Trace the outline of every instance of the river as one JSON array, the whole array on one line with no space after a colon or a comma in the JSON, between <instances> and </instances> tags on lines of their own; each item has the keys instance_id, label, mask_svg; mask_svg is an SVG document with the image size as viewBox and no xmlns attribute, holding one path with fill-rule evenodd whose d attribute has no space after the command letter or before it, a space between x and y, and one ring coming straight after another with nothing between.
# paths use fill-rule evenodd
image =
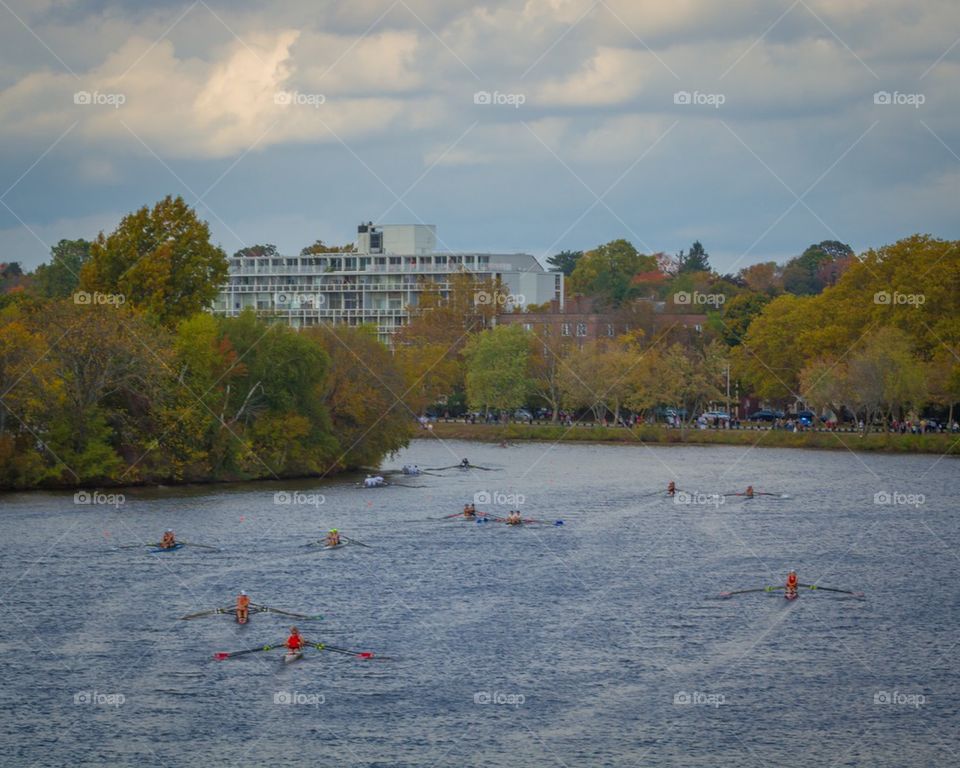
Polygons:
<instances>
[{"instance_id":1,"label":"river","mask_svg":"<svg viewBox=\"0 0 960 768\"><path fill-rule=\"evenodd\" d=\"M462 457L488 468L392 480L389 488L362 489L356 476L310 481L124 490L122 503L76 504L73 494L31 493L0 496L0 596L5 620L0 644L1 764L23 766L557 766L933 766L959 763L958 571L960 474L956 459L734 447L666 447L526 444L510 446L419 440L382 468L452 466ZM290 619L257 613L242 627L223 615L181 622L180 615L230 604L241 588L257 603L325 617L299 624L307 638L388 657L365 660L317 650L288 666L276 650L216 662L213 653L282 642ZM510 528L501 524L427 520L460 511L478 493L481 508L504 514L514 505L549 524ZM709 601L721 591L781 584L790 567L807 583L863 591L866 599L807 589L792 603L771 591ZM775 496L698 498L703 504L677 504L659 493L672 478L680 489L708 494L739 491L749 485ZM220 547L220 552L191 548L160 554L117 546L156 541L168 526L185 540ZM304 545L331 527L368 545L323 552ZM893 503L876 503L876 493L890 493Z\"/></svg>"}]
</instances>

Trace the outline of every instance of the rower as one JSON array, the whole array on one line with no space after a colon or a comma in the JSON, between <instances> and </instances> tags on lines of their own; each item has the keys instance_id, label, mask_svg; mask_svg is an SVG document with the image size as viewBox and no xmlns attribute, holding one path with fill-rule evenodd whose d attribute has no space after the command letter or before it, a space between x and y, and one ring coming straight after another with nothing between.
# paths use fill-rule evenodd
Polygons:
<instances>
[{"instance_id":1,"label":"rower","mask_svg":"<svg viewBox=\"0 0 960 768\"><path fill-rule=\"evenodd\" d=\"M326 540L325 542L326 546L337 546L341 543L339 534L338 529L331 529L326 536Z\"/></svg>"},{"instance_id":2,"label":"rower","mask_svg":"<svg viewBox=\"0 0 960 768\"><path fill-rule=\"evenodd\" d=\"M467 458L463 458L461 462L460 463L460 467L464 469L470 468L470 464Z\"/></svg>"},{"instance_id":3,"label":"rower","mask_svg":"<svg viewBox=\"0 0 960 768\"><path fill-rule=\"evenodd\" d=\"M508 515L506 522L509 525L518 525L522 524L522 522L519 510L511 511Z\"/></svg>"},{"instance_id":4,"label":"rower","mask_svg":"<svg viewBox=\"0 0 960 768\"><path fill-rule=\"evenodd\" d=\"M165 531L158 548L165 549L169 549L175 546L177 542L176 541L174 532L171 528Z\"/></svg>"},{"instance_id":5,"label":"rower","mask_svg":"<svg viewBox=\"0 0 960 768\"><path fill-rule=\"evenodd\" d=\"M289 651L299 651L303 649L304 641L297 628L294 626L290 628L290 634L286 641L286 646Z\"/></svg>"},{"instance_id":6,"label":"rower","mask_svg":"<svg viewBox=\"0 0 960 768\"><path fill-rule=\"evenodd\" d=\"M668 485L667 495L671 497L675 496L676 488L674 481L670 481Z\"/></svg>"},{"instance_id":7,"label":"rower","mask_svg":"<svg viewBox=\"0 0 960 768\"><path fill-rule=\"evenodd\" d=\"M754 490L752 485L749 485L746 490L744 494L746 498L754 498Z\"/></svg>"},{"instance_id":8,"label":"rower","mask_svg":"<svg viewBox=\"0 0 960 768\"><path fill-rule=\"evenodd\" d=\"M787 576L785 588L785 596L788 600L797 597L798 578L797 573L792 569Z\"/></svg>"},{"instance_id":9,"label":"rower","mask_svg":"<svg viewBox=\"0 0 960 768\"><path fill-rule=\"evenodd\" d=\"M463 514L465 518L470 519L474 518L476 515L476 511L474 505L468 503L464 505L464 509Z\"/></svg>"},{"instance_id":10,"label":"rower","mask_svg":"<svg viewBox=\"0 0 960 768\"><path fill-rule=\"evenodd\" d=\"M236 601L236 611L235 615L238 623L244 623L248 620L250 600L245 591L241 590Z\"/></svg>"}]
</instances>

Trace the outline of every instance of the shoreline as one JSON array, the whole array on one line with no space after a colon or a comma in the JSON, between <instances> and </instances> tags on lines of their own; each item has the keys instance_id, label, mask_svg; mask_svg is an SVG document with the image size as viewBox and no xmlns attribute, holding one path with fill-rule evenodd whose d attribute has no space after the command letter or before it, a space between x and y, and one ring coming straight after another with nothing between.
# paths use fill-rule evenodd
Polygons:
<instances>
[{"instance_id":1,"label":"shoreline","mask_svg":"<svg viewBox=\"0 0 960 768\"><path fill-rule=\"evenodd\" d=\"M645 425L633 428L593 426L568 427L557 425L513 423L505 425L491 424L470 424L462 422L433 422L431 430L418 430L412 439L428 439L432 437L482 442L548 442L688 446L706 446L721 445L784 448L803 448L815 450L841 450L901 454L960 456L960 434L949 433L909 434L840 432L822 431L789 432L785 430L759 429L679 429L656 425Z\"/></svg>"}]
</instances>

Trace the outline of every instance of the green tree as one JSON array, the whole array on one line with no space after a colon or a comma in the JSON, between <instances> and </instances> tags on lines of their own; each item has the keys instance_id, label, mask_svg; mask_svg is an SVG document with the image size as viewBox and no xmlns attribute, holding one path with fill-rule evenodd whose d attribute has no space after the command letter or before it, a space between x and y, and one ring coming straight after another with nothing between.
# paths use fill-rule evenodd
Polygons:
<instances>
[{"instance_id":1,"label":"green tree","mask_svg":"<svg viewBox=\"0 0 960 768\"><path fill-rule=\"evenodd\" d=\"M236 258L252 257L265 258L278 257L279 253L276 246L272 244L256 244L238 250L232 255Z\"/></svg>"},{"instance_id":2,"label":"green tree","mask_svg":"<svg viewBox=\"0 0 960 768\"><path fill-rule=\"evenodd\" d=\"M698 240L691 245L690 251L685 254L682 249L677 257L678 269L678 273L691 272L710 272L709 257L700 241Z\"/></svg>"},{"instance_id":3,"label":"green tree","mask_svg":"<svg viewBox=\"0 0 960 768\"><path fill-rule=\"evenodd\" d=\"M564 250L559 253L548 258L547 262L553 270L562 272L568 277L572 275L576 267L578 262L584 255L583 251L578 251Z\"/></svg>"},{"instance_id":4,"label":"green tree","mask_svg":"<svg viewBox=\"0 0 960 768\"><path fill-rule=\"evenodd\" d=\"M523 406L532 389L528 372L529 368L530 347L526 332L518 324L500 326L470 339L463 352L467 363L466 388L469 405L473 409L509 411Z\"/></svg>"},{"instance_id":5,"label":"green tree","mask_svg":"<svg viewBox=\"0 0 960 768\"><path fill-rule=\"evenodd\" d=\"M46 299L64 299L75 293L79 284L81 271L90 256L92 243L83 239L71 240L61 239L51 250L51 259L49 263L38 266L32 274L31 287L34 293Z\"/></svg>"},{"instance_id":6,"label":"green tree","mask_svg":"<svg viewBox=\"0 0 960 768\"><path fill-rule=\"evenodd\" d=\"M767 294L750 292L738 295L723 304L722 313L711 315L711 325L718 334L728 346L735 346L741 343L745 336L753 319L759 315L771 299Z\"/></svg>"},{"instance_id":7,"label":"green tree","mask_svg":"<svg viewBox=\"0 0 960 768\"><path fill-rule=\"evenodd\" d=\"M168 196L151 208L144 207L124 217L115 231L106 237L101 233L93 244L90 257L81 271L80 287L87 291L122 295L129 305L145 310L165 324L170 325L208 307L216 296L227 275L226 255L222 249L211 244L209 228L181 198Z\"/></svg>"},{"instance_id":8,"label":"green tree","mask_svg":"<svg viewBox=\"0 0 960 768\"><path fill-rule=\"evenodd\" d=\"M648 273L658 268L656 257L639 254L632 244L622 239L609 242L588 252L578 261L575 269L570 278L571 289L577 293L596 297L600 304L615 308L621 306L638 293L632 279L639 273Z\"/></svg>"}]
</instances>

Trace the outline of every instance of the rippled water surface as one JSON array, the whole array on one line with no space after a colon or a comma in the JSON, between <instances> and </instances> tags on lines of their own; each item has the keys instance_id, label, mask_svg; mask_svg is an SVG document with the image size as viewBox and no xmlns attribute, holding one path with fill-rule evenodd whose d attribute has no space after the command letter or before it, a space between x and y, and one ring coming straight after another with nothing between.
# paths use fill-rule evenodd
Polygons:
<instances>
[{"instance_id":1,"label":"rippled water surface","mask_svg":"<svg viewBox=\"0 0 960 768\"><path fill-rule=\"evenodd\" d=\"M384 489L359 489L356 477L314 482L128 490L120 508L74 505L72 494L0 495L0 594L4 620L0 643L0 765L266 766L934 766L960 763L957 570L960 563L960 468L955 460L765 449L524 444L508 448L455 442L418 441L383 467L454 465L462 456L493 469L400 480ZM282 617L255 614L245 627L224 616L179 622L180 615L230 603L241 588L256 602L326 617L300 626L308 638L392 657L365 661L325 651L285 666L275 650L217 662L212 653L283 641L288 625ZM456 512L478 492L522 495L524 515L565 524L524 527L425 520ZM720 591L777 584L792 567L804 582L864 591L867 599L807 591L794 603L767 592L707 601ZM727 499L722 506L680 506L655 493L671 479L688 491L731 492L752 485L789 498ZM115 545L157 540L167 526L185 540L220 546L220 553L188 548L158 555ZM303 546L331 526L371 546L322 552ZM924 494L921 506L874 504L875 493ZM283 491L324 495L324 504L275 504L274 494Z\"/></svg>"}]
</instances>

